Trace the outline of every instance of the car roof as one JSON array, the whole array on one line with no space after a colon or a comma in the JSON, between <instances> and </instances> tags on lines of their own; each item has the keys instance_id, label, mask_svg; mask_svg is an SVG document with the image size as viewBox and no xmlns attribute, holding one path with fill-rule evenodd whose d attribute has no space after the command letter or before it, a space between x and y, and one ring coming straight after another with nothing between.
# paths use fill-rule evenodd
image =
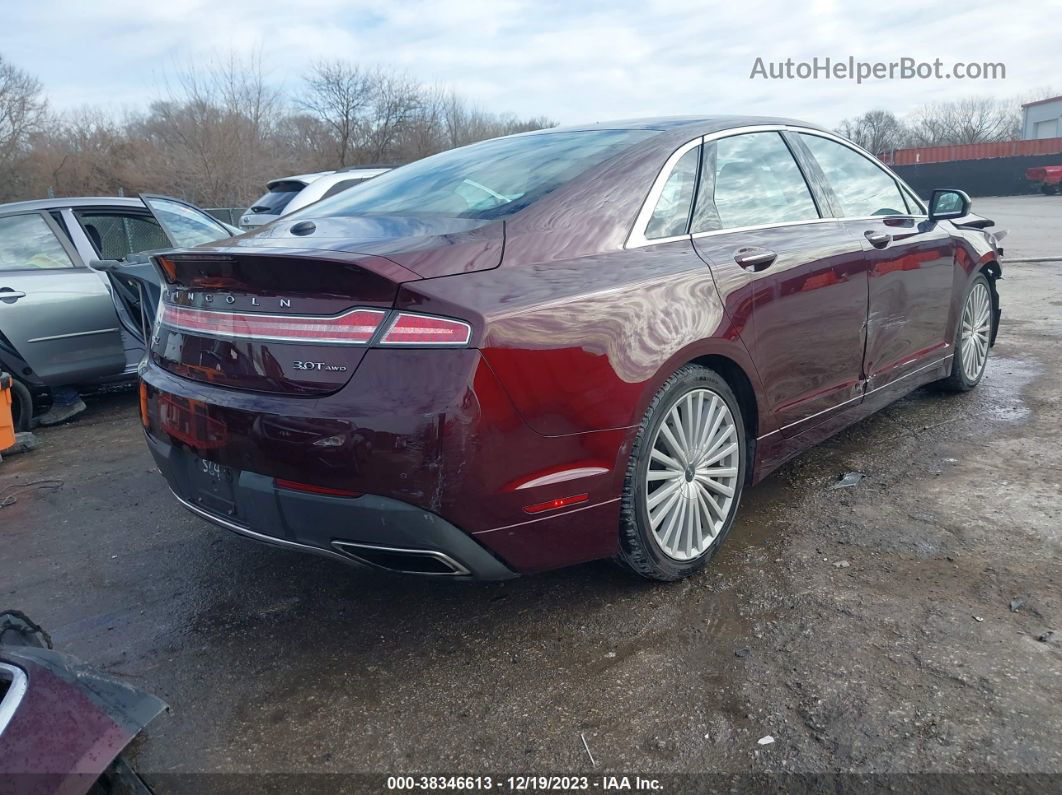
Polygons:
<instances>
[{"instance_id":1,"label":"car roof","mask_svg":"<svg viewBox=\"0 0 1062 795\"><path fill-rule=\"evenodd\" d=\"M534 135L567 132L610 129L653 130L662 132L684 130L693 135L710 133L745 126L786 124L815 129L825 129L816 125L790 118L737 115L705 115L703 116L680 116L658 117L605 121L586 124L547 128L526 133L522 135Z\"/></svg>"},{"instance_id":2,"label":"car roof","mask_svg":"<svg viewBox=\"0 0 1062 795\"><path fill-rule=\"evenodd\" d=\"M377 176L390 170L389 168L367 168L363 169L354 169L343 171L337 171L315 180L311 184L318 184L337 183L346 180L358 179L366 177Z\"/></svg>"},{"instance_id":3,"label":"car roof","mask_svg":"<svg viewBox=\"0 0 1062 795\"><path fill-rule=\"evenodd\" d=\"M320 178L334 173L334 171L329 170L325 171L290 176L269 180L266 184L268 188L274 184L289 181L299 181L308 184Z\"/></svg>"},{"instance_id":4,"label":"car roof","mask_svg":"<svg viewBox=\"0 0 1062 795\"><path fill-rule=\"evenodd\" d=\"M8 214L15 212L36 211L91 206L134 207L142 209L146 209L144 204L139 197L58 197L56 198L42 199L0 204L0 214Z\"/></svg>"}]
</instances>

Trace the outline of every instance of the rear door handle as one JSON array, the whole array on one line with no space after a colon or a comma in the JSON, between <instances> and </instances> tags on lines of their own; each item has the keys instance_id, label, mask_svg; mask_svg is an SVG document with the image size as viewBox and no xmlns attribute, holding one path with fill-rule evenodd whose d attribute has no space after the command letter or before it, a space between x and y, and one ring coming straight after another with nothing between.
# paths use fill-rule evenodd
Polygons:
<instances>
[{"instance_id":1,"label":"rear door handle","mask_svg":"<svg viewBox=\"0 0 1062 795\"><path fill-rule=\"evenodd\" d=\"M736 263L743 268L754 271L762 271L771 265L777 259L777 253L773 251L757 247L739 248L734 254L734 258Z\"/></svg>"},{"instance_id":2,"label":"rear door handle","mask_svg":"<svg viewBox=\"0 0 1062 795\"><path fill-rule=\"evenodd\" d=\"M13 303L19 299L26 297L26 293L21 291L16 291L9 288L0 288L0 301L3 301L7 303Z\"/></svg>"},{"instance_id":3,"label":"rear door handle","mask_svg":"<svg viewBox=\"0 0 1062 795\"><path fill-rule=\"evenodd\" d=\"M889 234L872 230L867 230L864 234L865 238L876 248L883 248L891 242L892 236Z\"/></svg>"}]
</instances>

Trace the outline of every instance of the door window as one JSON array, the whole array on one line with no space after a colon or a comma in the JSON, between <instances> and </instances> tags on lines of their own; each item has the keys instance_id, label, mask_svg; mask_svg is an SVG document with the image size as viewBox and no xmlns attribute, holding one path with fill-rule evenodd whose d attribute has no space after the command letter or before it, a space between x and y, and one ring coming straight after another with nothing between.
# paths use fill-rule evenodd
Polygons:
<instances>
[{"instance_id":1,"label":"door window","mask_svg":"<svg viewBox=\"0 0 1062 795\"><path fill-rule=\"evenodd\" d=\"M142 215L92 211L76 213L79 221L100 257L104 259L125 260L131 255L146 251L166 249L172 246L164 231L152 217Z\"/></svg>"},{"instance_id":2,"label":"door window","mask_svg":"<svg viewBox=\"0 0 1062 795\"><path fill-rule=\"evenodd\" d=\"M736 135L705 143L702 159L702 173L691 232L702 232L819 219L819 214L805 179L780 134L771 132Z\"/></svg>"},{"instance_id":3,"label":"door window","mask_svg":"<svg viewBox=\"0 0 1062 795\"><path fill-rule=\"evenodd\" d=\"M42 216L36 213L0 218L0 271L43 269L74 268L74 264L60 242Z\"/></svg>"},{"instance_id":4,"label":"door window","mask_svg":"<svg viewBox=\"0 0 1062 795\"><path fill-rule=\"evenodd\" d=\"M685 153L675 165L664 186L645 231L645 239L658 239L684 235L687 231L691 206L696 185L698 162L700 147L698 146Z\"/></svg>"},{"instance_id":5,"label":"door window","mask_svg":"<svg viewBox=\"0 0 1062 795\"><path fill-rule=\"evenodd\" d=\"M842 216L853 218L908 214L907 206L895 180L885 171L865 156L850 148L827 138L801 133L801 138L817 161L840 203Z\"/></svg>"},{"instance_id":6,"label":"door window","mask_svg":"<svg viewBox=\"0 0 1062 795\"><path fill-rule=\"evenodd\" d=\"M150 208L176 245L182 247L190 247L230 237L231 233L217 222L201 211L176 201L155 197L143 197Z\"/></svg>"}]
</instances>

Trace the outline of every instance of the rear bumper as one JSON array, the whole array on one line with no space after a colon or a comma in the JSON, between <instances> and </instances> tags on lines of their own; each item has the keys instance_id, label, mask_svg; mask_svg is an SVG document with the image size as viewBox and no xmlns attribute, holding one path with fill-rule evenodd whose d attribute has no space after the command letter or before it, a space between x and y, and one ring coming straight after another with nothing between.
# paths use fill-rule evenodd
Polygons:
<instances>
[{"instance_id":1,"label":"rear bumper","mask_svg":"<svg viewBox=\"0 0 1062 795\"><path fill-rule=\"evenodd\" d=\"M229 529L278 546L298 545L352 562L364 552L341 542L446 553L470 572L467 576L494 578L555 568L614 555L618 547L619 495L629 450L630 428L545 438L525 425L478 350L371 350L346 386L330 396L294 396L237 390L174 375L148 360L141 366L142 406L149 443L174 493ZM194 499L202 485L188 462L211 461L241 474L235 516L226 516L226 504L197 504ZM334 497L276 488L274 479L361 493L363 497ZM572 507L538 514L526 508L573 495L585 496Z\"/></svg>"},{"instance_id":2,"label":"rear bumper","mask_svg":"<svg viewBox=\"0 0 1062 795\"><path fill-rule=\"evenodd\" d=\"M345 497L310 494L277 487L272 478L252 472L240 472L232 492L236 503L232 515L223 515L198 493L189 477L195 458L185 450L147 436L150 451L178 501L196 515L236 534L274 546L313 553L348 563L402 573L469 579L502 580L517 575L467 534L435 514L391 498L372 495Z\"/></svg>"}]
</instances>

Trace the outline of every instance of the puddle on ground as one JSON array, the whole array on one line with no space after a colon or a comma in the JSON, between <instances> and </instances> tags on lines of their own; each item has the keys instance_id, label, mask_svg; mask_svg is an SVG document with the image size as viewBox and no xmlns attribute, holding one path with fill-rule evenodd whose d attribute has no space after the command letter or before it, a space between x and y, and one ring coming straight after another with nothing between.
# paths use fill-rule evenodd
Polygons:
<instances>
[{"instance_id":1,"label":"puddle on ground","mask_svg":"<svg viewBox=\"0 0 1062 795\"><path fill-rule=\"evenodd\" d=\"M989 399L977 401L973 409L974 413L987 419L1000 422L1020 422L1029 418L1031 411L1023 397L1026 388L1040 373L1039 369L1032 361L1002 356L994 356L989 359L988 368L980 385L974 391L974 395L982 390L988 393Z\"/></svg>"}]
</instances>

